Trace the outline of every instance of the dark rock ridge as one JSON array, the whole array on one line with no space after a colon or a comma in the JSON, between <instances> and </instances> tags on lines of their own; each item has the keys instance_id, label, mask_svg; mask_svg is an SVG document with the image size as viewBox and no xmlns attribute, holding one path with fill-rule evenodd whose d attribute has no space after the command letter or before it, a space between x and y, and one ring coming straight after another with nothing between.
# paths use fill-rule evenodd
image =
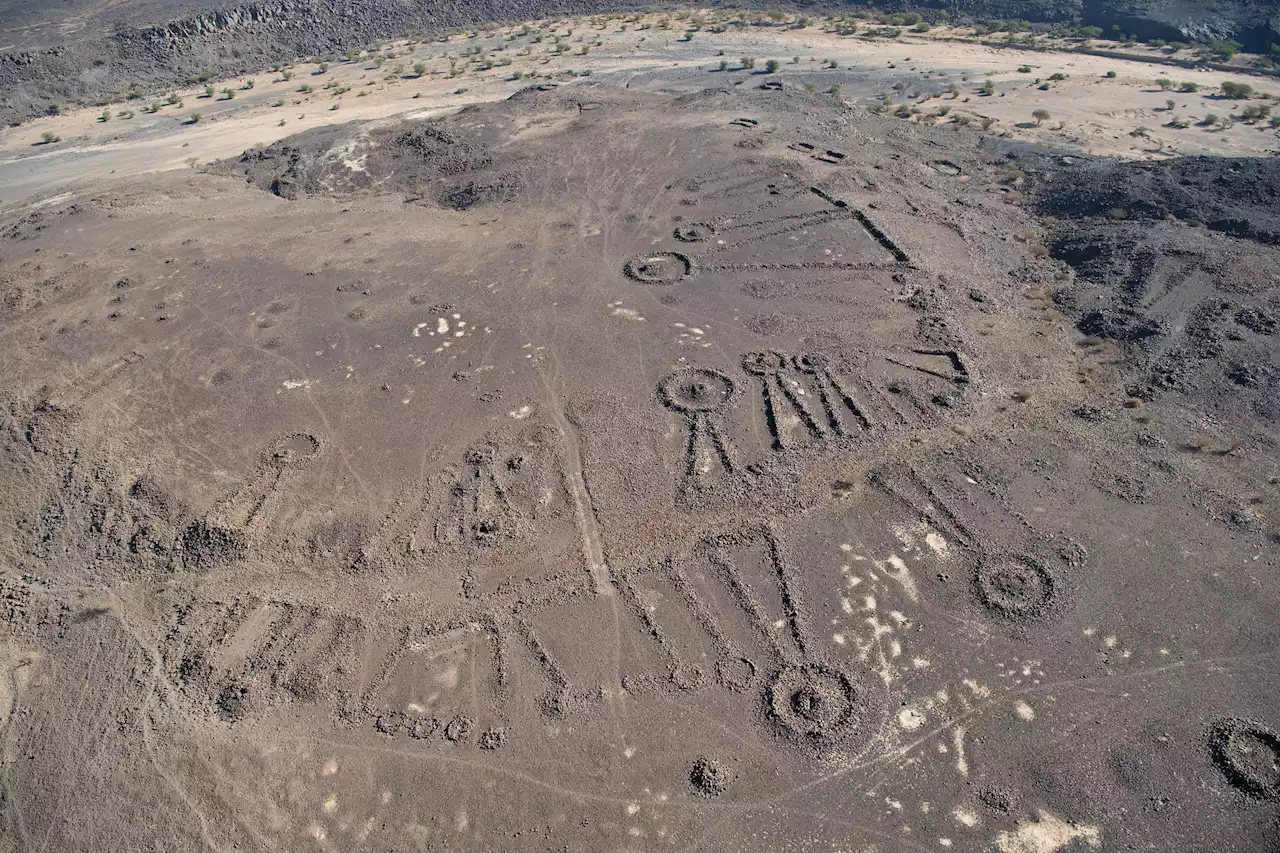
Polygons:
<instances>
[{"instance_id":1,"label":"dark rock ridge","mask_svg":"<svg viewBox=\"0 0 1280 853\"><path fill-rule=\"evenodd\" d=\"M84 100L96 104L123 99L134 85L154 92L194 82L206 72L225 78L253 72L293 58L342 51L415 32L437 33L489 21L524 20L547 16L596 13L605 7L613 9L641 8L640 4L621 2L600 3L583 0L471 0L466 3L388 0L271 0L212 11L145 28L121 28L109 35L64 45L0 54L0 119L7 123L51 112L57 104Z\"/></svg>"},{"instance_id":2,"label":"dark rock ridge","mask_svg":"<svg viewBox=\"0 0 1280 853\"><path fill-rule=\"evenodd\" d=\"M1208 42L1219 39L1236 41L1252 52L1266 53L1271 45L1280 44L1280 3L1243 0L1210 0L1206 2L1191 2L1187 0L1086 0L1082 15L1084 24L1102 27L1107 32L1117 25L1121 31L1143 40L1162 39L1167 41Z\"/></svg>"},{"instance_id":3,"label":"dark rock ridge","mask_svg":"<svg viewBox=\"0 0 1280 853\"><path fill-rule=\"evenodd\" d=\"M123 98L134 85L155 91L195 82L203 72L225 77L247 73L298 57L344 50L414 32L439 32L489 21L513 21L542 17L657 8L679 4L634 2L630 0L469 0L463 3L434 0L267 0L194 14L159 25L143 27L118 26L111 34L76 42L0 54L0 120L10 122L50 112L57 104L80 101L104 103ZM1017 19L1045 23L1081 21L1110 31L1113 26L1141 38L1163 38L1169 41L1205 41L1229 37L1260 53L1280 42L1280 3L1275 0L1212 0L1207 4L1179 0L891 0L876 7L892 11L912 9L945 11L965 19ZM0 27L9 38L19 38L22 9L0 9ZM846 3L804 3L815 8L846 8Z\"/></svg>"}]
</instances>

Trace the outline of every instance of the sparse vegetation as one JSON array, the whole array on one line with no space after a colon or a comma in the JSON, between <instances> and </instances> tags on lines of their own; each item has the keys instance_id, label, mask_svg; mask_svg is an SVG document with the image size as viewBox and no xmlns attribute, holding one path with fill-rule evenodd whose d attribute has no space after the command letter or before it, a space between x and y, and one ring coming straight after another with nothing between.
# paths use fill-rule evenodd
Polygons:
<instances>
[{"instance_id":1,"label":"sparse vegetation","mask_svg":"<svg viewBox=\"0 0 1280 853\"><path fill-rule=\"evenodd\" d=\"M1155 82L1160 88L1163 91L1169 91L1174 85L1173 81L1167 78L1158 78Z\"/></svg>"},{"instance_id":2,"label":"sparse vegetation","mask_svg":"<svg viewBox=\"0 0 1280 853\"><path fill-rule=\"evenodd\" d=\"M1182 93L1195 93L1199 91L1199 84L1193 82L1187 81L1180 84L1178 91Z\"/></svg>"},{"instance_id":3,"label":"sparse vegetation","mask_svg":"<svg viewBox=\"0 0 1280 853\"><path fill-rule=\"evenodd\" d=\"M199 123L201 119L201 113L197 112L194 112L190 114L187 124L195 125Z\"/></svg>"},{"instance_id":4,"label":"sparse vegetation","mask_svg":"<svg viewBox=\"0 0 1280 853\"><path fill-rule=\"evenodd\" d=\"M781 65L777 59L769 59L766 63L766 72L770 74L776 73Z\"/></svg>"},{"instance_id":5,"label":"sparse vegetation","mask_svg":"<svg viewBox=\"0 0 1280 853\"><path fill-rule=\"evenodd\" d=\"M425 62L418 61L413 65L413 69L415 77L421 77L427 72L427 66Z\"/></svg>"},{"instance_id":6,"label":"sparse vegetation","mask_svg":"<svg viewBox=\"0 0 1280 853\"><path fill-rule=\"evenodd\" d=\"M995 94L995 88L993 82L989 79L984 81L980 91L983 96L991 96Z\"/></svg>"},{"instance_id":7,"label":"sparse vegetation","mask_svg":"<svg viewBox=\"0 0 1280 853\"><path fill-rule=\"evenodd\" d=\"M1105 78L1113 79L1117 77L1117 72L1113 70L1110 70L1105 73Z\"/></svg>"},{"instance_id":8,"label":"sparse vegetation","mask_svg":"<svg viewBox=\"0 0 1280 853\"><path fill-rule=\"evenodd\" d=\"M1037 125L1041 125L1045 121L1051 118L1051 113L1046 109L1040 108L1042 109L1037 109L1032 112L1032 116Z\"/></svg>"},{"instance_id":9,"label":"sparse vegetation","mask_svg":"<svg viewBox=\"0 0 1280 853\"><path fill-rule=\"evenodd\" d=\"M1241 112L1241 120L1251 123L1270 117L1271 111L1270 105L1251 105L1245 107Z\"/></svg>"},{"instance_id":10,"label":"sparse vegetation","mask_svg":"<svg viewBox=\"0 0 1280 853\"><path fill-rule=\"evenodd\" d=\"M102 113L99 118L99 121L104 123L110 121L111 117L111 112L109 108L108 109L104 109Z\"/></svg>"},{"instance_id":11,"label":"sparse vegetation","mask_svg":"<svg viewBox=\"0 0 1280 853\"><path fill-rule=\"evenodd\" d=\"M61 137L52 131L45 130L41 135L41 143L45 145L53 144L61 141Z\"/></svg>"},{"instance_id":12,"label":"sparse vegetation","mask_svg":"<svg viewBox=\"0 0 1280 853\"><path fill-rule=\"evenodd\" d=\"M1228 61L1234 57L1243 47L1240 43L1228 40L1216 40L1211 43L1209 51L1211 56L1224 61Z\"/></svg>"},{"instance_id":13,"label":"sparse vegetation","mask_svg":"<svg viewBox=\"0 0 1280 853\"><path fill-rule=\"evenodd\" d=\"M1244 100L1252 97L1254 91L1251 85L1247 84L1230 81L1224 81L1221 86L1223 96L1229 99L1238 100Z\"/></svg>"},{"instance_id":14,"label":"sparse vegetation","mask_svg":"<svg viewBox=\"0 0 1280 853\"><path fill-rule=\"evenodd\" d=\"M747 70L754 69L755 65L755 58L753 57L745 56L740 59L742 69Z\"/></svg>"}]
</instances>

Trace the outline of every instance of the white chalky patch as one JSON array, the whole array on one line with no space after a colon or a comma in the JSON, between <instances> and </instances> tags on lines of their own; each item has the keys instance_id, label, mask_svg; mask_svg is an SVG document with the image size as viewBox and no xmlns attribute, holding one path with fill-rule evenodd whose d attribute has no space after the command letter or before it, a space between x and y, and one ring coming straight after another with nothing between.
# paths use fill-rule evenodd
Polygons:
<instances>
[{"instance_id":1,"label":"white chalky patch","mask_svg":"<svg viewBox=\"0 0 1280 853\"><path fill-rule=\"evenodd\" d=\"M999 833L995 839L996 847L1001 853L1054 853L1078 841L1091 848L1101 848L1101 830L1096 826L1069 822L1040 809L1035 820L1020 823L1015 830Z\"/></svg>"}]
</instances>

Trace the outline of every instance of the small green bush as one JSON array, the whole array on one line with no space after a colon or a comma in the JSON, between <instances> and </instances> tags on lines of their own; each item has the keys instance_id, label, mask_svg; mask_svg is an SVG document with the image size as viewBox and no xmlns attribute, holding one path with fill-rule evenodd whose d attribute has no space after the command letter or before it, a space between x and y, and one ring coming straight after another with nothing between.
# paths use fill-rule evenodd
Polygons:
<instances>
[{"instance_id":1,"label":"small green bush","mask_svg":"<svg viewBox=\"0 0 1280 853\"><path fill-rule=\"evenodd\" d=\"M1224 97L1235 100L1242 100L1250 98L1253 94L1253 89L1251 85L1229 81L1224 81L1221 86L1221 89Z\"/></svg>"}]
</instances>

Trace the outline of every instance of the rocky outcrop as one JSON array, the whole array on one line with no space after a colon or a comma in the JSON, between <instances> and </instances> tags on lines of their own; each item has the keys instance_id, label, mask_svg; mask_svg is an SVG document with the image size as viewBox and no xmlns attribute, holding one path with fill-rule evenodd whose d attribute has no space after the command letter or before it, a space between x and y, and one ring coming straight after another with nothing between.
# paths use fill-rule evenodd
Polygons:
<instances>
[{"instance_id":1,"label":"rocky outcrop","mask_svg":"<svg viewBox=\"0 0 1280 853\"><path fill-rule=\"evenodd\" d=\"M1252 52L1266 53L1271 45L1280 44L1280 3L1254 0L1209 0L1205 2L1191 2L1187 0L1084 0L1083 23L1100 27L1109 32L1116 26L1123 32L1143 40L1158 39L1187 42L1211 42L1218 39L1236 41Z\"/></svg>"}]
</instances>

